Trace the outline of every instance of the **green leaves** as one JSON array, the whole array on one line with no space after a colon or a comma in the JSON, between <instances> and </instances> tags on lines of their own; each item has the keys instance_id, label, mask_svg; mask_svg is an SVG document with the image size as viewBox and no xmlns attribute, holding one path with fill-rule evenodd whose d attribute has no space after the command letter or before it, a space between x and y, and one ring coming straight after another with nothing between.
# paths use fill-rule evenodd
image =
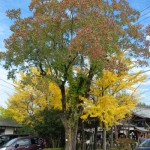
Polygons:
<instances>
[{"instance_id":1,"label":"green leaves","mask_svg":"<svg viewBox=\"0 0 150 150\"><path fill-rule=\"evenodd\" d=\"M148 44L145 48L144 42L140 41L140 50L139 45L136 41L143 39L145 35L143 31L141 31L141 27L133 24L138 17L139 13L131 8L125 0L121 1L113 1L109 3L102 1L75 1L71 0L68 2L67 0L59 1L36 1L32 0L30 6L34 16L22 19L20 17L20 9L7 11L7 13L10 18L15 18L16 20L11 28L13 32L12 36L5 41L6 48L8 49L4 58L7 64L5 68L10 70L13 75L15 70L11 70L12 66L18 68L16 69L28 70L28 66L33 66L39 69L41 63L43 70L48 68L52 70L51 75L54 74L55 78L59 78L63 79L66 70L65 67L71 62L70 68L73 69L73 66L78 65L80 66L82 62L82 58L88 59L90 65L94 64L96 67L95 74L99 73L100 70L104 68L106 64L111 66L112 64L107 61L107 56L114 54L116 55L119 51L130 49L129 53L133 54L133 56L137 56L137 50L139 55L144 56L148 55ZM83 57L69 57L72 55L76 55L77 54ZM22 67L27 63L26 68ZM143 47L146 51L141 51Z\"/></svg>"},{"instance_id":2,"label":"green leaves","mask_svg":"<svg viewBox=\"0 0 150 150\"><path fill-rule=\"evenodd\" d=\"M116 122L113 109L119 105L117 97L114 97L119 88L117 86L123 88L128 85L118 78L129 70L127 65L132 60L124 61L120 56L121 52L126 52L128 56L137 57L141 59L149 56L149 43L145 43L146 32L142 30L141 26L135 24L140 13L131 8L126 0L112 0L108 2L104 0L52 0L32 0L30 6L32 12L32 16L27 18L20 18L20 10L7 11L10 18L16 20L11 28L13 32L9 38L5 40L5 45L7 50L3 58L6 62L4 66L9 72L11 78L18 71L22 70L32 76L31 66L40 72L40 79L42 75L51 82L48 89L44 89L45 82L41 82L43 87L37 86L43 91L32 89L32 86L28 87L26 93L20 93L22 96L16 94L11 100L18 104L15 100L16 99L20 101L26 97L30 101L30 96L28 90L33 92L32 97L36 93L38 96L31 101L32 106L39 106L34 113L41 107L43 108L48 105L43 97L45 92L48 99L49 98L48 91L54 89L52 100L54 108L62 108L63 117L63 121L74 120L78 120L80 114L83 109L83 103L82 98L88 102L88 98L91 96L90 90L92 91L94 96L99 96L99 102L97 102L98 107L105 108L100 115L108 127L110 125L112 120ZM98 89L98 83L95 83L94 87L91 87L97 78L100 78L102 88ZM96 104L91 104L93 109L93 115L97 116L98 112L95 113L96 108ZM103 79L101 77L104 70L108 70ZM111 105L110 110L102 106L107 106L107 103ZM36 86L38 82L36 78L33 82ZM99 95L94 94L97 90L100 90ZM124 107L119 110L120 115ZM59 95L59 98L53 98ZM140 80L136 80L133 82L137 82ZM25 118L20 118L18 119L22 120ZM118 85L122 82L121 86ZM122 118L125 115L121 115ZM109 118L107 117L113 115Z\"/></svg>"},{"instance_id":3,"label":"green leaves","mask_svg":"<svg viewBox=\"0 0 150 150\"><path fill-rule=\"evenodd\" d=\"M16 20L20 19L21 11L20 7L19 9L14 9L6 11L7 16L12 20L15 19Z\"/></svg>"}]
</instances>

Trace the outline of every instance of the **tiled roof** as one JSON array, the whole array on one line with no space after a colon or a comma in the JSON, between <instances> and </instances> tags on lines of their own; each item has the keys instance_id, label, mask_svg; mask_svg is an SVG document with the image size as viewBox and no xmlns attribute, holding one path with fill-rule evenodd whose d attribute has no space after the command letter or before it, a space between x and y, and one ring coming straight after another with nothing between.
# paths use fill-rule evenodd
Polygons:
<instances>
[{"instance_id":1,"label":"tiled roof","mask_svg":"<svg viewBox=\"0 0 150 150\"><path fill-rule=\"evenodd\" d=\"M9 118L0 118L0 127L21 127L21 125L20 125L15 121Z\"/></svg>"},{"instance_id":2,"label":"tiled roof","mask_svg":"<svg viewBox=\"0 0 150 150\"><path fill-rule=\"evenodd\" d=\"M149 132L149 130L148 130L143 127L135 127L135 130L142 132Z\"/></svg>"},{"instance_id":3,"label":"tiled roof","mask_svg":"<svg viewBox=\"0 0 150 150\"><path fill-rule=\"evenodd\" d=\"M133 114L134 114L140 117L145 118L150 118L150 108L146 107L141 106L143 107L139 106L137 107L133 110Z\"/></svg>"}]
</instances>

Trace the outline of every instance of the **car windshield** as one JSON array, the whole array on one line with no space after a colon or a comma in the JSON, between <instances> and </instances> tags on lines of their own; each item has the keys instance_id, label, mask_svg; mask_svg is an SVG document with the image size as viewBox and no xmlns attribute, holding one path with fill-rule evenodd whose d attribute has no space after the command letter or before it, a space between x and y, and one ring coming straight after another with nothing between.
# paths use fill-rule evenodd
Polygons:
<instances>
[{"instance_id":1,"label":"car windshield","mask_svg":"<svg viewBox=\"0 0 150 150\"><path fill-rule=\"evenodd\" d=\"M8 140L10 138L4 135L1 135L0 138L0 140Z\"/></svg>"},{"instance_id":2,"label":"car windshield","mask_svg":"<svg viewBox=\"0 0 150 150\"><path fill-rule=\"evenodd\" d=\"M13 139L9 141L2 146L7 147L13 144L16 140L17 139Z\"/></svg>"},{"instance_id":3,"label":"car windshield","mask_svg":"<svg viewBox=\"0 0 150 150\"><path fill-rule=\"evenodd\" d=\"M140 147L150 147L150 139L149 139L147 140L146 140L142 143L138 146Z\"/></svg>"}]
</instances>

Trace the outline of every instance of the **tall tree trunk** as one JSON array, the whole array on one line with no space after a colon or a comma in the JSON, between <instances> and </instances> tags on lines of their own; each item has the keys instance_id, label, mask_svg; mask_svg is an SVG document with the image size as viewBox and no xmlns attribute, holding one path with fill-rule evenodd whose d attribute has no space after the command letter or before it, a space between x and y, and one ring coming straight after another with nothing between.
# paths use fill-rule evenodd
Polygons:
<instances>
[{"instance_id":1,"label":"tall tree trunk","mask_svg":"<svg viewBox=\"0 0 150 150\"><path fill-rule=\"evenodd\" d=\"M115 141L119 140L118 139L118 130L117 125L114 126L115 130Z\"/></svg>"},{"instance_id":2,"label":"tall tree trunk","mask_svg":"<svg viewBox=\"0 0 150 150\"><path fill-rule=\"evenodd\" d=\"M128 118L128 136L126 137L130 138L130 120Z\"/></svg>"},{"instance_id":3,"label":"tall tree trunk","mask_svg":"<svg viewBox=\"0 0 150 150\"><path fill-rule=\"evenodd\" d=\"M75 110L71 112L67 113L66 103L66 99L65 86L66 81L63 81L62 85L60 87L61 92L62 96L62 109L63 113L61 117L65 130L65 150L76 150L77 132L78 128L79 114L78 115L77 110Z\"/></svg>"},{"instance_id":4,"label":"tall tree trunk","mask_svg":"<svg viewBox=\"0 0 150 150\"><path fill-rule=\"evenodd\" d=\"M114 139L113 134L113 127L111 127L111 132L110 145L111 149L113 146L113 137Z\"/></svg>"},{"instance_id":5,"label":"tall tree trunk","mask_svg":"<svg viewBox=\"0 0 150 150\"><path fill-rule=\"evenodd\" d=\"M86 148L85 143L85 135L84 126L84 122L82 120L82 122L81 126L82 124L81 129L82 138L81 141L81 150L85 150L85 146Z\"/></svg>"},{"instance_id":6,"label":"tall tree trunk","mask_svg":"<svg viewBox=\"0 0 150 150\"><path fill-rule=\"evenodd\" d=\"M94 150L98 149L97 148L97 127L98 129L97 123L95 123L95 127L94 138Z\"/></svg>"},{"instance_id":7,"label":"tall tree trunk","mask_svg":"<svg viewBox=\"0 0 150 150\"><path fill-rule=\"evenodd\" d=\"M106 140L106 129L107 128L103 127L103 150L106 150L106 143L107 145Z\"/></svg>"},{"instance_id":8,"label":"tall tree trunk","mask_svg":"<svg viewBox=\"0 0 150 150\"><path fill-rule=\"evenodd\" d=\"M76 150L76 146L77 136L78 125L78 121L74 121L74 122L69 123L71 122L69 122L65 124L65 150Z\"/></svg>"},{"instance_id":9,"label":"tall tree trunk","mask_svg":"<svg viewBox=\"0 0 150 150\"><path fill-rule=\"evenodd\" d=\"M74 111L72 115L66 116L68 115L64 113L64 117L63 115L62 118L61 118L64 125L65 131L65 150L76 150L77 136L78 125L79 119L79 115L78 113Z\"/></svg>"}]
</instances>

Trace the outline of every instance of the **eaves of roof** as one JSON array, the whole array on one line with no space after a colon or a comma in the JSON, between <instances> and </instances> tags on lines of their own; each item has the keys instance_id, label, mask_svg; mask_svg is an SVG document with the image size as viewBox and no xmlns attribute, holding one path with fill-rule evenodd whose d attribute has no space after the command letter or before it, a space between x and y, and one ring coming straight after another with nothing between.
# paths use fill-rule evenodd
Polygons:
<instances>
[{"instance_id":1,"label":"eaves of roof","mask_svg":"<svg viewBox=\"0 0 150 150\"><path fill-rule=\"evenodd\" d=\"M0 127L19 127L17 128L22 127L22 126L15 121L9 118L0 118Z\"/></svg>"}]
</instances>

